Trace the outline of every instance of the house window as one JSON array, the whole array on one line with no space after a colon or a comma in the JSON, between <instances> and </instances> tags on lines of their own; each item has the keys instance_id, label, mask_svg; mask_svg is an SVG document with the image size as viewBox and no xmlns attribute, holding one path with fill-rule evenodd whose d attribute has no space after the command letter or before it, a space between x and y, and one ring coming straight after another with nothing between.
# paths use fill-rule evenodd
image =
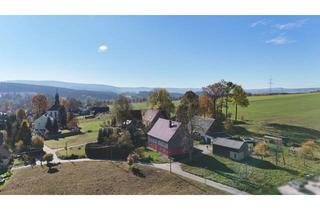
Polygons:
<instances>
[{"instance_id":1,"label":"house window","mask_svg":"<svg viewBox=\"0 0 320 210\"><path fill-rule=\"evenodd\" d=\"M234 153L234 157L236 160L237 157L236 153Z\"/></svg>"}]
</instances>

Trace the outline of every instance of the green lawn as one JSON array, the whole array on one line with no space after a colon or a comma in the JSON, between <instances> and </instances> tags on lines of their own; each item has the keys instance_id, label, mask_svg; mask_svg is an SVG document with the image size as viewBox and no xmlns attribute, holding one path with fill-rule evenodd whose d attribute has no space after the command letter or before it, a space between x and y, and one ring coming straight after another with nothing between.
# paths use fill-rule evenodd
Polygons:
<instances>
[{"instance_id":1,"label":"green lawn","mask_svg":"<svg viewBox=\"0 0 320 210\"><path fill-rule=\"evenodd\" d=\"M305 167L302 159L292 156L285 156L286 164L285 166L281 160L277 167L275 164L275 159L273 156L267 157L263 160L253 157L248 158L246 162L239 162L226 158L211 154L209 155L203 155L183 164L182 166L183 170L203 177L204 176L208 179L237 188L244 191L254 194L278 194L277 187L287 183L289 181L302 178L307 174L311 173L316 174L320 174L320 166L319 162L320 154L318 153L315 160L307 160Z\"/></svg>"},{"instance_id":2,"label":"green lawn","mask_svg":"<svg viewBox=\"0 0 320 210\"><path fill-rule=\"evenodd\" d=\"M68 146L68 147L83 144L90 142L96 141L99 129L101 124L110 118L109 117L108 115L98 118L91 119L87 119L81 118L79 121L79 125L83 134L57 139L59 140L49 140L45 141L45 144L49 147L53 149L64 148L65 146L66 141Z\"/></svg>"},{"instance_id":3,"label":"green lawn","mask_svg":"<svg viewBox=\"0 0 320 210\"><path fill-rule=\"evenodd\" d=\"M239 120L243 115L244 119L244 123L235 127L233 134L246 135L260 135L266 133L270 133L287 137L296 142L300 142L306 139L320 139L320 93L309 93L307 94L292 94L284 95L262 96L257 96L249 97L250 105L248 108L239 108L238 112ZM230 107L230 111L232 111L234 118L234 107Z\"/></svg>"},{"instance_id":4,"label":"green lawn","mask_svg":"<svg viewBox=\"0 0 320 210\"><path fill-rule=\"evenodd\" d=\"M63 149L56 152L57 156L62 159L68 159L73 156L75 159L80 158L86 158L85 150L85 146L83 144L82 146L78 146L70 148L68 148L68 151L67 151Z\"/></svg>"},{"instance_id":5,"label":"green lawn","mask_svg":"<svg viewBox=\"0 0 320 210\"><path fill-rule=\"evenodd\" d=\"M142 147L141 147L136 150L140 150L139 154L141 155L140 158L145 161L148 161L156 163L166 163L168 162L167 158L163 156L159 153L150 149Z\"/></svg>"}]
</instances>

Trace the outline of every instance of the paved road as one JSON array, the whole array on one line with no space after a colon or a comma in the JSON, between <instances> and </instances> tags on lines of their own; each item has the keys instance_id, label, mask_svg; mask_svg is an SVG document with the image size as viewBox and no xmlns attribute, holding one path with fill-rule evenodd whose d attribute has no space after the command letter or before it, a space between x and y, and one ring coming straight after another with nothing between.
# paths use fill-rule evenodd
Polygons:
<instances>
[{"instance_id":1,"label":"paved road","mask_svg":"<svg viewBox=\"0 0 320 210\"><path fill-rule=\"evenodd\" d=\"M225 185L215 182L193 174L183 171L181 167L181 163L175 162L171 164L171 172L190 179L203 183L207 185L223 191L227 192L231 194L238 195L249 195L249 193L242 191L239 190L235 188ZM170 164L168 163L164 164L151 164L151 166L165 170L170 171Z\"/></svg>"},{"instance_id":2,"label":"paved road","mask_svg":"<svg viewBox=\"0 0 320 210\"><path fill-rule=\"evenodd\" d=\"M66 163L75 162L92 161L98 161L94 159L85 158L77 159L64 160L59 158L56 154L57 150L58 151L62 149L52 149L44 145L43 149L46 153L53 154L53 159L52 163ZM13 167L12 170L16 170L26 168L31 167L31 165L25 165L27 166L23 166ZM37 160L36 165L41 165L41 162ZM43 163L45 164L44 161Z\"/></svg>"},{"instance_id":3,"label":"paved road","mask_svg":"<svg viewBox=\"0 0 320 210\"><path fill-rule=\"evenodd\" d=\"M202 154L211 154L212 152L212 145L208 145L207 143L207 145L199 144L198 145L194 145L194 147L200 150L201 150Z\"/></svg>"}]
</instances>

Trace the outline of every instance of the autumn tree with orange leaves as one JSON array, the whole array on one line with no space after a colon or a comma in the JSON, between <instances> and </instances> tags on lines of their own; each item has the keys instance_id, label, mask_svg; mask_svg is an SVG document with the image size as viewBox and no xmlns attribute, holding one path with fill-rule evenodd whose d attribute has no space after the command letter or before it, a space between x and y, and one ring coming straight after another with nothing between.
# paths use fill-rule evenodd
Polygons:
<instances>
[{"instance_id":1,"label":"autumn tree with orange leaves","mask_svg":"<svg viewBox=\"0 0 320 210\"><path fill-rule=\"evenodd\" d=\"M38 94L32 97L32 109L34 114L34 118L36 119L42 115L44 113L45 113L49 105L49 102L46 96L44 95Z\"/></svg>"}]
</instances>

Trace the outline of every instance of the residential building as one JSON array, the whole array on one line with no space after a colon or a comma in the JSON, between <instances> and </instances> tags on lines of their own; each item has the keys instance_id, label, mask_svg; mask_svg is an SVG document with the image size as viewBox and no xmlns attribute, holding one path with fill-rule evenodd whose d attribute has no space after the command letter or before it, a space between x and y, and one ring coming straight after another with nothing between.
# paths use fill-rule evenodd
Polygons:
<instances>
[{"instance_id":1,"label":"residential building","mask_svg":"<svg viewBox=\"0 0 320 210\"><path fill-rule=\"evenodd\" d=\"M193 148L193 143L192 139L188 136L187 132L183 127L180 122L159 118L151 129L148 133L148 147L156 151L169 156L173 156L180 155L192 152Z\"/></svg>"}]
</instances>

